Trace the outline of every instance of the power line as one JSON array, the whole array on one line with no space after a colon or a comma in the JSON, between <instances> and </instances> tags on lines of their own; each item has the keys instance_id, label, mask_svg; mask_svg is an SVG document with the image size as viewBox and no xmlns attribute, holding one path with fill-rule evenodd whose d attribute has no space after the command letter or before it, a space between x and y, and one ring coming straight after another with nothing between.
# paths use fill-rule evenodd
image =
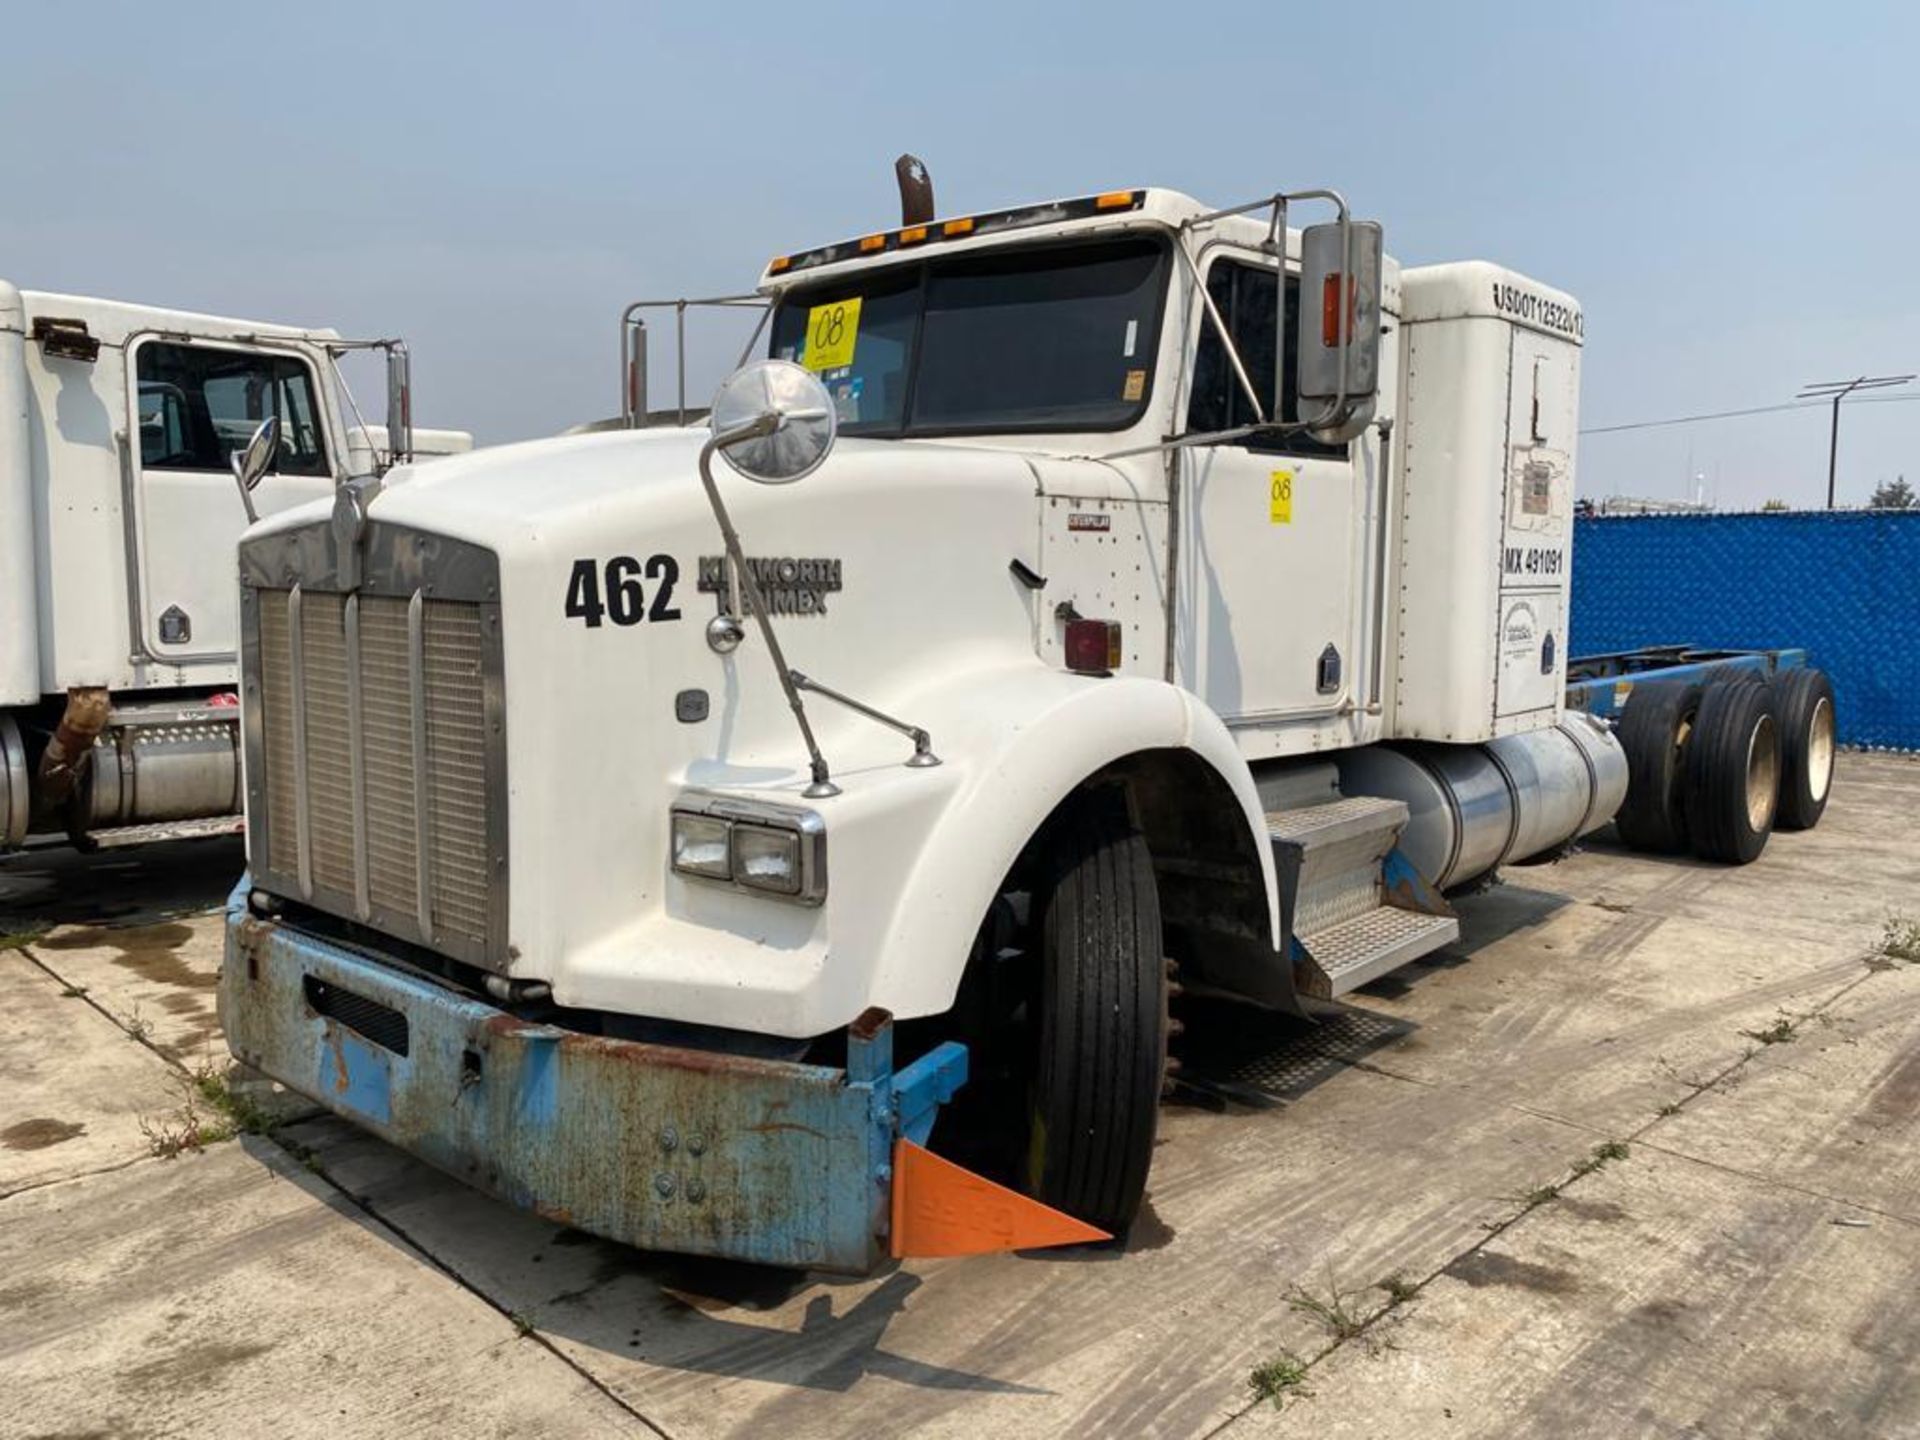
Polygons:
<instances>
[{"instance_id":1,"label":"power line","mask_svg":"<svg viewBox=\"0 0 1920 1440\"><path fill-rule=\"evenodd\" d=\"M1717 412L1710 412L1662 419L1584 428L1578 433L1586 435L1632 431L1809 408L1818 408L1827 403L1825 399L1792 402ZM1920 401L1920 395L1901 395L1897 396L1853 396L1846 403L1912 403Z\"/></svg>"}]
</instances>

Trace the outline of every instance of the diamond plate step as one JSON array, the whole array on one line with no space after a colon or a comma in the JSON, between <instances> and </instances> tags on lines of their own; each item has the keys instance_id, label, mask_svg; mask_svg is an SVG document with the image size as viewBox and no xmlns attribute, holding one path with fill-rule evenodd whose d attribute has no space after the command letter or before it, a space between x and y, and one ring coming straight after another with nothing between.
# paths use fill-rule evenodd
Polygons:
<instances>
[{"instance_id":1,"label":"diamond plate step","mask_svg":"<svg viewBox=\"0 0 1920 1440\"><path fill-rule=\"evenodd\" d=\"M244 820L239 814L187 820L149 823L90 832L86 838L92 848L107 849L172 840L218 836L241 833L244 829Z\"/></svg>"},{"instance_id":2,"label":"diamond plate step","mask_svg":"<svg viewBox=\"0 0 1920 1440\"><path fill-rule=\"evenodd\" d=\"M1302 993L1321 999L1332 999L1345 994L1459 938L1458 918L1383 906L1297 936L1304 953L1297 966L1297 982Z\"/></svg>"},{"instance_id":3,"label":"diamond plate step","mask_svg":"<svg viewBox=\"0 0 1920 1440\"><path fill-rule=\"evenodd\" d=\"M1363 796L1347 798L1302 808L1270 812L1265 817L1269 835L1273 840L1297 845L1310 852L1348 839L1391 831L1405 824L1408 817L1407 806L1399 800Z\"/></svg>"},{"instance_id":4,"label":"diamond plate step","mask_svg":"<svg viewBox=\"0 0 1920 1440\"><path fill-rule=\"evenodd\" d=\"M1381 863L1408 821L1408 809L1402 801L1372 797L1349 797L1328 803L1268 813L1266 820L1277 868L1290 901L1289 922L1295 934L1320 930L1371 911L1382 903Z\"/></svg>"}]
</instances>

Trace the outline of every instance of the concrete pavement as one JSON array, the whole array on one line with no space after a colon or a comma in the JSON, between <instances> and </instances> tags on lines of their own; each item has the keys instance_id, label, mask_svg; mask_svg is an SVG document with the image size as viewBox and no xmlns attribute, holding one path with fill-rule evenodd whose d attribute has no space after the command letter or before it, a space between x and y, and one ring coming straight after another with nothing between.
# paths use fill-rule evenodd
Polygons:
<instances>
[{"instance_id":1,"label":"concrete pavement","mask_svg":"<svg viewBox=\"0 0 1920 1440\"><path fill-rule=\"evenodd\" d=\"M0 864L0 932L57 927L0 958L15 1002L0 1020L0 1128L50 1121L1 1154L0 1434L545 1433L1052 1435L1920 1435L1917 1170L1920 1166L1920 968L1874 957L1889 911L1920 916L1920 763L1847 755L1833 808L1815 833L1778 836L1759 864L1737 871L1593 849L1465 901L1459 945L1359 994L1338 1023L1310 1031L1198 1008L1189 1018L1188 1065L1200 1083L1164 1111L1149 1208L1125 1250L918 1263L854 1283L635 1253L506 1209L330 1118L161 1161L140 1129L177 1112L182 1081L218 1046L205 1005L218 951L214 906L240 863L232 846L148 857L108 886L79 860L31 855ZM1288 1352L1303 1366L1279 1409L1249 1391L1248 1372Z\"/></svg>"}]
</instances>

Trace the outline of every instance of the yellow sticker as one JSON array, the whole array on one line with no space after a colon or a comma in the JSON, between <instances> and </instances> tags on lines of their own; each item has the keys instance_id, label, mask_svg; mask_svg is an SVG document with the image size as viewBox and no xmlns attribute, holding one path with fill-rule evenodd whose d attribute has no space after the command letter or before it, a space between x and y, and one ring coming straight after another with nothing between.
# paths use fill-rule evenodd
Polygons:
<instances>
[{"instance_id":1,"label":"yellow sticker","mask_svg":"<svg viewBox=\"0 0 1920 1440\"><path fill-rule=\"evenodd\" d=\"M1132 369L1125 372L1122 396L1124 402L1137 402L1144 396L1146 373L1145 369Z\"/></svg>"},{"instance_id":2,"label":"yellow sticker","mask_svg":"<svg viewBox=\"0 0 1920 1440\"><path fill-rule=\"evenodd\" d=\"M811 307L808 314L807 337L803 357L803 365L816 373L850 366L853 361L862 304L861 296Z\"/></svg>"},{"instance_id":3,"label":"yellow sticker","mask_svg":"<svg viewBox=\"0 0 1920 1440\"><path fill-rule=\"evenodd\" d=\"M1271 472L1270 489L1270 524L1291 524L1294 474L1291 470L1277 470Z\"/></svg>"}]
</instances>

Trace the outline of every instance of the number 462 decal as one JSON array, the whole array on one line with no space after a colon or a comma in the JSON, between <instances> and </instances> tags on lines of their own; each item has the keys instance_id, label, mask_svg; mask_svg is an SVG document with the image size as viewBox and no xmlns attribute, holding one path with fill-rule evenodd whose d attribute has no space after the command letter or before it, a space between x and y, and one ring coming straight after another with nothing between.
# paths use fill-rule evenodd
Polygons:
<instances>
[{"instance_id":1,"label":"number 462 decal","mask_svg":"<svg viewBox=\"0 0 1920 1440\"><path fill-rule=\"evenodd\" d=\"M663 553L651 556L643 563L631 556L614 556L601 565L591 558L573 561L563 610L566 618L582 620L588 628L599 628L606 618L623 627L638 624L644 620L655 622L679 620L683 613L672 603L673 589L679 577L679 565L673 556ZM647 604L641 576L653 586L651 606ZM601 569L604 568L604 602L602 596Z\"/></svg>"}]
</instances>

